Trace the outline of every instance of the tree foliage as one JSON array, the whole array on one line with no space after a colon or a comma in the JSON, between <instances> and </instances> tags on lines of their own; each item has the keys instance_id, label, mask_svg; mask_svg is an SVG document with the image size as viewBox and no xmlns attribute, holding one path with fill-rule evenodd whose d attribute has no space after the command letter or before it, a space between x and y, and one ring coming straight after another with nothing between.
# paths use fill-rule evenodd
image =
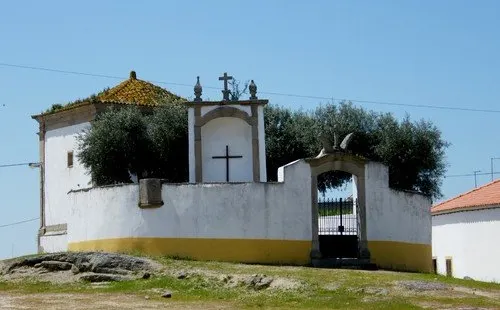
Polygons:
<instances>
[{"instance_id":1,"label":"tree foliage","mask_svg":"<svg viewBox=\"0 0 500 310\"><path fill-rule=\"evenodd\" d=\"M119 108L111 109L99 115L93 123L91 128L79 136L79 159L90 174L95 185L104 185L118 183L128 183L132 181L131 175L135 175L139 178L150 177L156 177L166 179L171 182L181 182L186 180L188 171L187 142L187 117L186 108L179 104L170 104L157 108L151 113L146 114L136 107Z\"/></svg>"},{"instance_id":2,"label":"tree foliage","mask_svg":"<svg viewBox=\"0 0 500 310\"><path fill-rule=\"evenodd\" d=\"M446 168L445 157L445 151L449 144L442 140L440 130L430 122L424 121L412 122L407 115L400 123L393 115L372 112L354 106L348 102L344 102L338 105L330 104L320 106L311 113L293 112L283 108L271 107L266 107L266 142L268 162L268 177L275 181L277 168L289 162L293 159L317 156L322 147L318 138L320 134L324 134L334 144L334 133L338 134L340 140L349 133L354 132L354 138L349 145L348 150L355 154L383 163L389 167L389 178L390 186L397 189L417 191L435 198L441 197L440 184ZM320 191L341 186L350 179L350 175L341 171L332 171L318 176L318 187Z\"/></svg>"},{"instance_id":3,"label":"tree foliage","mask_svg":"<svg viewBox=\"0 0 500 310\"><path fill-rule=\"evenodd\" d=\"M264 109L264 113L266 140L266 154L267 176L270 181L276 181L278 168L295 160L308 157L315 155L313 150L315 141L311 134L311 129L314 125L314 120L309 113L301 111L292 111L286 108L268 105ZM319 148L315 151L319 154Z\"/></svg>"},{"instance_id":4,"label":"tree foliage","mask_svg":"<svg viewBox=\"0 0 500 310\"><path fill-rule=\"evenodd\" d=\"M146 118L149 138L151 143L151 150L153 154L152 161L153 167L151 168L149 176L154 177L161 178L174 183L187 181L188 177L188 137L187 108L181 104L165 104L156 110Z\"/></svg>"},{"instance_id":5,"label":"tree foliage","mask_svg":"<svg viewBox=\"0 0 500 310\"><path fill-rule=\"evenodd\" d=\"M435 198L440 197L440 181L445 171L445 150L448 145L442 138L439 129L428 121L412 122L408 116L400 121L390 114L377 113L360 108L346 102L338 105L330 104L322 105L312 111L295 111L277 106L268 106L264 108L265 121L267 173L269 181L276 181L278 168L297 159L311 157L318 155L322 147L318 137L321 133L329 138L333 144L334 132L341 138L353 131L355 135L348 148L353 153L386 164L389 168L389 178L390 186L398 189L418 191ZM130 173L143 177L156 177L166 179L171 182L187 182L188 165L187 113L185 107L180 104L167 104L147 114L136 108L124 108L111 110L102 114L94 121L90 130L81 136L79 159L90 172L95 185L131 182ZM341 186L349 180L350 175L341 171L333 171L319 175L318 186L320 191Z\"/></svg>"},{"instance_id":6,"label":"tree foliage","mask_svg":"<svg viewBox=\"0 0 500 310\"><path fill-rule=\"evenodd\" d=\"M137 163L142 166L147 160L149 156L140 150L147 149L149 140L147 134L145 120L137 108L131 108L127 109L113 109L98 116L92 125L91 130L87 130L83 134L79 136L79 150L78 157L84 166L90 171L92 180L97 185L103 185L115 183L126 183L131 181L130 174L142 175L142 168L137 166Z\"/></svg>"}]
</instances>

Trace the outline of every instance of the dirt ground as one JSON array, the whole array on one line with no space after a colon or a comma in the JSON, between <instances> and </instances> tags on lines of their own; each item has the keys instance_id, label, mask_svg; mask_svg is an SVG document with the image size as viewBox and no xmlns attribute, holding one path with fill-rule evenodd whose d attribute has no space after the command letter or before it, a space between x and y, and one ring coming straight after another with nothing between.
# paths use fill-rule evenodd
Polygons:
<instances>
[{"instance_id":1,"label":"dirt ground","mask_svg":"<svg viewBox=\"0 0 500 310\"><path fill-rule=\"evenodd\" d=\"M5 284L6 290L0 290L0 309L49 309L147 309L238 309L242 307L270 307L287 309L291 307L310 308L316 305L318 309L326 307L368 309L393 302L404 307L411 305L426 309L467 310L500 309L500 287L483 285L473 282L444 281L436 276L432 279L415 274L398 273L391 271L333 270L298 267L264 266L223 263L168 260L162 264L148 259L119 254L101 253L59 253L35 256L0 262L0 284ZM106 292L100 290L111 285L110 281L133 280ZM74 285L69 290L48 289L47 282L57 286ZM81 279L88 275L103 277L96 281ZM161 297L168 292L172 292L172 298ZM108 277L118 277L114 280Z\"/></svg>"},{"instance_id":2,"label":"dirt ground","mask_svg":"<svg viewBox=\"0 0 500 310\"><path fill-rule=\"evenodd\" d=\"M207 303L187 303L170 300L146 299L146 296L141 296L122 294L94 294L66 293L56 294L52 293L22 294L7 292L0 292L0 309L33 310L37 310L41 309L48 310L65 310L70 309L74 310L89 309L97 310L98 309L142 309L146 310L153 309L205 309L209 310L216 309L235 309L232 305L220 303L213 304Z\"/></svg>"}]
</instances>

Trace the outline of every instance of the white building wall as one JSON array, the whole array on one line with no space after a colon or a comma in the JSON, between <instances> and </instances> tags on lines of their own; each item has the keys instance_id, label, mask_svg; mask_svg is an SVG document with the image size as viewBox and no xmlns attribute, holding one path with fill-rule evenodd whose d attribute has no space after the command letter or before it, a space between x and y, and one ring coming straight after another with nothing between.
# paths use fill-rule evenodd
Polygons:
<instances>
[{"instance_id":1,"label":"white building wall","mask_svg":"<svg viewBox=\"0 0 500 310\"><path fill-rule=\"evenodd\" d=\"M366 166L365 176L366 196L366 207L367 239L370 241L390 241L425 244L431 244L431 213L430 215L431 202L429 198L419 194L401 191L397 191L389 188L388 168L382 164L374 162L369 162Z\"/></svg>"},{"instance_id":2,"label":"white building wall","mask_svg":"<svg viewBox=\"0 0 500 310\"><path fill-rule=\"evenodd\" d=\"M84 168L78 159L77 141L76 138L83 130L90 127L90 122L80 124L47 131L45 135L45 165L44 169L45 177L45 225L48 226L66 223L68 212L68 201L67 194L70 190L89 187L90 177L86 172ZM67 153L73 150L73 167L68 168L67 163Z\"/></svg>"},{"instance_id":3,"label":"white building wall","mask_svg":"<svg viewBox=\"0 0 500 310\"><path fill-rule=\"evenodd\" d=\"M192 183L196 183L195 158L195 150L194 146L195 144L194 127L195 119L194 112L194 108L190 107L188 110L188 130L189 158L189 182Z\"/></svg>"},{"instance_id":4,"label":"white building wall","mask_svg":"<svg viewBox=\"0 0 500 310\"><path fill-rule=\"evenodd\" d=\"M267 168L266 157L266 147L265 134L264 111L264 107L259 105L258 110L258 131L259 147L260 181L263 182L267 182L267 171L266 166Z\"/></svg>"},{"instance_id":5,"label":"white building wall","mask_svg":"<svg viewBox=\"0 0 500 310\"><path fill-rule=\"evenodd\" d=\"M44 168L45 186L44 208L45 226L49 226L63 224L67 224L69 206L69 202L67 194L70 190L89 187L90 177L86 172L82 164L78 161L77 136L85 129L91 127L89 122L47 131L45 135L45 164ZM45 252L62 251L67 249L67 241L64 232L56 232L53 234L47 233L45 236L41 237L40 244ZM73 150L73 165L70 169L67 165L67 153Z\"/></svg>"},{"instance_id":6,"label":"white building wall","mask_svg":"<svg viewBox=\"0 0 500 310\"><path fill-rule=\"evenodd\" d=\"M358 199L358 187L357 189L358 183L357 176L353 175L352 176L351 180L352 186L352 197L354 202L356 202ZM354 207L353 210L353 216L356 216L358 211L356 207Z\"/></svg>"},{"instance_id":7,"label":"white building wall","mask_svg":"<svg viewBox=\"0 0 500 310\"><path fill-rule=\"evenodd\" d=\"M432 249L433 255L437 260L437 270L439 274L446 274L446 258L452 258L452 276L459 278L469 277L475 280L491 282L500 282L500 269L498 264L500 255L500 250L497 239L500 235L500 207L471 211L466 211L432 216Z\"/></svg>"},{"instance_id":8,"label":"white building wall","mask_svg":"<svg viewBox=\"0 0 500 310\"><path fill-rule=\"evenodd\" d=\"M226 159L215 159L211 156L224 156L226 151L226 145L229 145L229 155L240 155L244 157L240 158L229 159L229 182L253 182L253 164L252 141L252 130L250 125L244 121L238 118L228 117L223 118L217 118L208 122L201 128L202 148L202 160L203 182L226 182Z\"/></svg>"},{"instance_id":9,"label":"white building wall","mask_svg":"<svg viewBox=\"0 0 500 310\"><path fill-rule=\"evenodd\" d=\"M300 161L280 169L283 183L195 184L182 185L166 184L162 185L162 198L165 204L159 208L149 209L142 209L138 207L139 186L134 184L119 186L97 188L70 193L70 219L68 223L68 242L73 243L84 241L113 238L140 237L189 238L197 237L208 238L225 238L295 240L311 241L312 235L310 173L308 164Z\"/></svg>"}]
</instances>

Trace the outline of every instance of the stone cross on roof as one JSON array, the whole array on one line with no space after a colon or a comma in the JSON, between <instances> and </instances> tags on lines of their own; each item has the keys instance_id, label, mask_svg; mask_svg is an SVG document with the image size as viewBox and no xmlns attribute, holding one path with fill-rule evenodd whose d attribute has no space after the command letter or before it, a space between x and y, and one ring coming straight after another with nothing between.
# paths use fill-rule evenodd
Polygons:
<instances>
[{"instance_id":1,"label":"stone cross on roof","mask_svg":"<svg viewBox=\"0 0 500 310\"><path fill-rule=\"evenodd\" d=\"M229 96L231 92L228 88L228 81L233 79L233 77L227 75L227 73L226 71L222 77L219 77L219 80L223 80L224 82L224 90L222 91L223 95L223 100L229 100Z\"/></svg>"}]
</instances>

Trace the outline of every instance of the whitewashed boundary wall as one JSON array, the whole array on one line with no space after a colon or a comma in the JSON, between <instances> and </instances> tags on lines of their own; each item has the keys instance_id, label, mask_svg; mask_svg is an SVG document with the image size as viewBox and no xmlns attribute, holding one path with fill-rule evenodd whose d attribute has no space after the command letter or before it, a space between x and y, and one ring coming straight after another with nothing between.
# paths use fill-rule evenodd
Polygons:
<instances>
[{"instance_id":1,"label":"whitewashed boundary wall","mask_svg":"<svg viewBox=\"0 0 500 310\"><path fill-rule=\"evenodd\" d=\"M302 161L297 161L279 169L280 182L273 183L161 184L161 199L163 204L145 208L139 207L140 195L140 187L136 184L96 188L69 192L68 242L70 250L80 250L141 251L153 254L173 255L198 259L269 263L283 263L304 264L309 263L312 239L311 198L311 181L309 165Z\"/></svg>"},{"instance_id":2,"label":"whitewashed boundary wall","mask_svg":"<svg viewBox=\"0 0 500 310\"><path fill-rule=\"evenodd\" d=\"M432 238L431 215L430 211L431 201L429 197L416 193L396 190L389 188L388 168L382 164L374 162L368 162L365 167L367 235L369 249L373 261L383 267L394 269L422 271L430 272L432 268Z\"/></svg>"}]
</instances>

